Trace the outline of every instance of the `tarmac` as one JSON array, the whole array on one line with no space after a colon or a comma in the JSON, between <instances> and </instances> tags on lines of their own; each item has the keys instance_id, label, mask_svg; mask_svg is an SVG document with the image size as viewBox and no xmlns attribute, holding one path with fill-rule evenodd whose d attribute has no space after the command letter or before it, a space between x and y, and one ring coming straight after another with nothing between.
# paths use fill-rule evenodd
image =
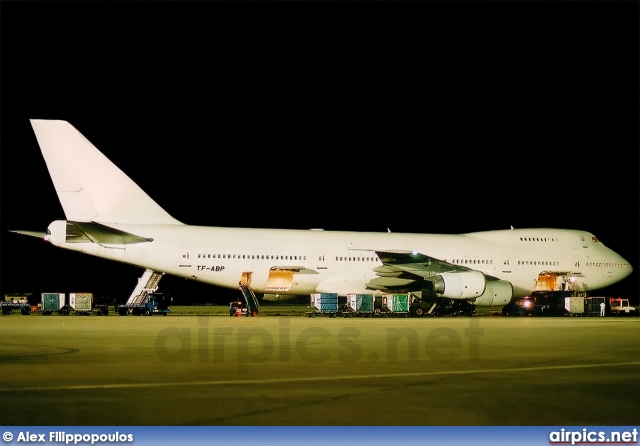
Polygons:
<instances>
[{"instance_id":1,"label":"tarmac","mask_svg":"<svg viewBox=\"0 0 640 446\"><path fill-rule=\"evenodd\" d=\"M498 317L340 318L292 316L227 317L206 315L130 316L52 316L11 314L0 318L0 399L4 425L114 426L199 426L203 425L314 426L412 425L437 426L637 425L640 406L640 318L606 317Z\"/></svg>"}]
</instances>

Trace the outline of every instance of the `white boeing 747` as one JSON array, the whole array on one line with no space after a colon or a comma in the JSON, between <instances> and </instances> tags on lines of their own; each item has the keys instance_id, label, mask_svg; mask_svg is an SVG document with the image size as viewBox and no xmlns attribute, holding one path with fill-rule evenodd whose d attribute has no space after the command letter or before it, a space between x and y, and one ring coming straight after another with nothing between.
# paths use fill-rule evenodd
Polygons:
<instances>
[{"instance_id":1,"label":"white boeing 747","mask_svg":"<svg viewBox=\"0 0 640 446\"><path fill-rule=\"evenodd\" d=\"M147 274L156 277L168 274L232 289L247 288L259 294L275 295L284 298L315 293L338 293L341 297L353 293L375 294L403 292L471 303L477 306L505 306L512 298L526 296L537 290L588 292L615 284L633 273L630 263L607 247L590 232L568 229L510 229L452 235L440 234L239 228L192 226L174 219L68 122L59 120L30 120L66 217L51 223L45 233L17 230L12 232L41 237L55 246L143 268Z\"/></svg>"}]
</instances>

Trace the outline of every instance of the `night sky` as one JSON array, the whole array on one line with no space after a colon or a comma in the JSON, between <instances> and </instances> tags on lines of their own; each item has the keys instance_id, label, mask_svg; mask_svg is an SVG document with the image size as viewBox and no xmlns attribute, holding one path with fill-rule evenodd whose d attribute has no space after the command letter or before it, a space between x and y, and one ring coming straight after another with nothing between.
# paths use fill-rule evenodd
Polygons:
<instances>
[{"instance_id":1,"label":"night sky","mask_svg":"<svg viewBox=\"0 0 640 446\"><path fill-rule=\"evenodd\" d=\"M602 294L628 297L637 305L639 292L638 2L1 2L1 292L87 292L124 300L131 292L143 270L54 248L40 240L6 232L10 229L45 230L49 223L64 216L29 122L31 118L68 120L163 207L181 222L197 225L398 232L455 233L526 227L576 228L589 231L632 263L634 275ZM237 293L165 276L159 287L181 301L226 302Z\"/></svg>"}]
</instances>

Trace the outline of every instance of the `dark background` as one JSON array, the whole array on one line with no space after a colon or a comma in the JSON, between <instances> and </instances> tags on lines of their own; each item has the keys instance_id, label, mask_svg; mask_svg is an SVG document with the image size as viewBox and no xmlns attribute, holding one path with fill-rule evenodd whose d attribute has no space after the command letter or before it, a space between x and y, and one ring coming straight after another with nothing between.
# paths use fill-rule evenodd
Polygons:
<instances>
[{"instance_id":1,"label":"dark background","mask_svg":"<svg viewBox=\"0 0 640 446\"><path fill-rule=\"evenodd\" d=\"M459 233L517 227L554 227L586 229L633 264L634 275L602 294L626 297L638 304L638 188L638 57L638 2L55 2L1 2L1 292L89 292L122 300L129 296L143 270L62 250L37 239L6 232L10 229L44 230L52 220L65 219L29 122L31 118L68 120L175 218L187 224L202 225L369 231ZM236 292L165 277L159 286L182 302L227 302Z\"/></svg>"}]
</instances>

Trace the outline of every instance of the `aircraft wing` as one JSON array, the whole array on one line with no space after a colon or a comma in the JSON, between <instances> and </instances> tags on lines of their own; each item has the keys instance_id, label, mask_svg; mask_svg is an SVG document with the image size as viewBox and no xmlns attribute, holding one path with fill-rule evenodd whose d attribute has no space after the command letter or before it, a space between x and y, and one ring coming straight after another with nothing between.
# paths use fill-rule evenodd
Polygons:
<instances>
[{"instance_id":1,"label":"aircraft wing","mask_svg":"<svg viewBox=\"0 0 640 446\"><path fill-rule=\"evenodd\" d=\"M379 277L370 281L367 285L369 288L383 290L401 289L414 290L419 290L423 288L425 280L446 272L469 271L469 268L456 265L433 258L420 253L405 251L375 251L383 265L374 269L374 271Z\"/></svg>"}]
</instances>

